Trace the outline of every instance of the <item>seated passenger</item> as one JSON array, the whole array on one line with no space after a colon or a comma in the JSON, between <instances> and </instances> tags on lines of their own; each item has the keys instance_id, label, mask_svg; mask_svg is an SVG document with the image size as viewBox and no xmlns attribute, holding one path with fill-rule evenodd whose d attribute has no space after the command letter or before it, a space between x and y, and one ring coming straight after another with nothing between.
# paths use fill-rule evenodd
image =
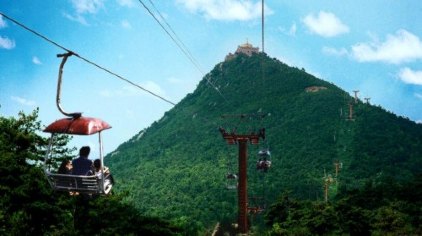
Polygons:
<instances>
[{"instance_id":1,"label":"seated passenger","mask_svg":"<svg viewBox=\"0 0 422 236\"><path fill-rule=\"evenodd\" d=\"M72 174L72 162L69 160L63 160L58 170L58 174Z\"/></svg>"},{"instance_id":2,"label":"seated passenger","mask_svg":"<svg viewBox=\"0 0 422 236\"><path fill-rule=\"evenodd\" d=\"M238 178L236 174L230 173L227 175L228 180L229 179L237 179Z\"/></svg>"},{"instance_id":3,"label":"seated passenger","mask_svg":"<svg viewBox=\"0 0 422 236\"><path fill-rule=\"evenodd\" d=\"M88 146L82 146L79 152L79 156L78 158L73 160L72 163L73 167L72 172L73 175L89 175L92 170L92 164L93 164L92 160L88 159L88 158L90 151L90 147Z\"/></svg>"},{"instance_id":4,"label":"seated passenger","mask_svg":"<svg viewBox=\"0 0 422 236\"><path fill-rule=\"evenodd\" d=\"M104 175L104 178L105 176L104 183L105 185L112 184L113 184L114 181L112 175L111 175L108 167L104 166L103 173L101 171L101 160L99 159L95 159L93 163L95 174L96 175L98 179L102 179Z\"/></svg>"}]
</instances>

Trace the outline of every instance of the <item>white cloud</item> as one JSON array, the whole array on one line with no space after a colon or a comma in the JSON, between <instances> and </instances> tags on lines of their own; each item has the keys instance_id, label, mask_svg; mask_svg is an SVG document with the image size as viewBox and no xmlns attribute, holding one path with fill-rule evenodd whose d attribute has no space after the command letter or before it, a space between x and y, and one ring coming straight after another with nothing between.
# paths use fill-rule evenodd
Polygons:
<instances>
[{"instance_id":1,"label":"white cloud","mask_svg":"<svg viewBox=\"0 0 422 236\"><path fill-rule=\"evenodd\" d=\"M338 56L344 56L348 55L348 53L347 49L343 48L338 49L324 46L322 49L322 51L324 54Z\"/></svg>"},{"instance_id":2,"label":"white cloud","mask_svg":"<svg viewBox=\"0 0 422 236\"><path fill-rule=\"evenodd\" d=\"M104 1L106 0L71 0L72 5L76 12L74 15L66 14L68 13L63 13L64 17L72 21L78 22L82 24L83 25L89 25L86 20L84 16L81 15L86 14L95 14L102 8L104 8Z\"/></svg>"},{"instance_id":3,"label":"white cloud","mask_svg":"<svg viewBox=\"0 0 422 236\"><path fill-rule=\"evenodd\" d=\"M63 16L72 21L78 22L82 24L82 25L86 25L87 26L88 24L84 17L78 14L79 15L73 16L66 13L63 13Z\"/></svg>"},{"instance_id":4,"label":"white cloud","mask_svg":"<svg viewBox=\"0 0 422 236\"><path fill-rule=\"evenodd\" d=\"M3 28L7 27L6 20L5 22L2 15L0 15L0 29Z\"/></svg>"},{"instance_id":5,"label":"white cloud","mask_svg":"<svg viewBox=\"0 0 422 236\"><path fill-rule=\"evenodd\" d=\"M39 59L39 58L35 56L32 58L32 62L37 65L41 65L42 63Z\"/></svg>"},{"instance_id":6,"label":"white cloud","mask_svg":"<svg viewBox=\"0 0 422 236\"><path fill-rule=\"evenodd\" d=\"M296 23L293 23L288 32L289 35L294 36L296 35L297 28Z\"/></svg>"},{"instance_id":7,"label":"white cloud","mask_svg":"<svg viewBox=\"0 0 422 236\"><path fill-rule=\"evenodd\" d=\"M132 27L129 21L125 20L122 20L121 22L121 26L126 29L131 29Z\"/></svg>"},{"instance_id":8,"label":"white cloud","mask_svg":"<svg viewBox=\"0 0 422 236\"><path fill-rule=\"evenodd\" d=\"M11 99L14 101L26 106L33 106L37 103L34 101L25 99L25 98L15 96L11 96Z\"/></svg>"},{"instance_id":9,"label":"white cloud","mask_svg":"<svg viewBox=\"0 0 422 236\"><path fill-rule=\"evenodd\" d=\"M405 30L401 29L396 32L394 36L389 34L384 42L375 41L368 43L360 43L356 45L352 46L353 57L357 60L361 62L374 62L378 61L396 64L407 62L419 59L422 59L422 41L415 35Z\"/></svg>"},{"instance_id":10,"label":"white cloud","mask_svg":"<svg viewBox=\"0 0 422 236\"><path fill-rule=\"evenodd\" d=\"M100 8L104 7L104 0L72 0L72 4L73 6L76 10L78 14L89 13L93 14L97 12Z\"/></svg>"},{"instance_id":11,"label":"white cloud","mask_svg":"<svg viewBox=\"0 0 422 236\"><path fill-rule=\"evenodd\" d=\"M422 124L422 120L417 120L416 123L421 124Z\"/></svg>"},{"instance_id":12,"label":"white cloud","mask_svg":"<svg viewBox=\"0 0 422 236\"><path fill-rule=\"evenodd\" d=\"M261 1L254 2L250 0L185 0L178 0L177 2L181 4L191 12L203 14L207 19L218 20L229 20L227 21L236 20L245 21L261 17ZM265 5L265 10L266 14L270 14L273 12Z\"/></svg>"},{"instance_id":13,"label":"white cloud","mask_svg":"<svg viewBox=\"0 0 422 236\"><path fill-rule=\"evenodd\" d=\"M279 27L279 30L283 33L290 36L294 36L296 35L297 27L296 23L293 23L288 30L282 27Z\"/></svg>"},{"instance_id":14,"label":"white cloud","mask_svg":"<svg viewBox=\"0 0 422 236\"><path fill-rule=\"evenodd\" d=\"M152 81L146 81L148 82L144 82L141 86L146 89L160 96L165 96L165 92L159 85Z\"/></svg>"},{"instance_id":15,"label":"white cloud","mask_svg":"<svg viewBox=\"0 0 422 236\"><path fill-rule=\"evenodd\" d=\"M349 27L341 22L333 13L328 12L320 11L316 17L313 13L308 15L302 20L306 27L312 32L324 37L332 37L349 32Z\"/></svg>"},{"instance_id":16,"label":"white cloud","mask_svg":"<svg viewBox=\"0 0 422 236\"><path fill-rule=\"evenodd\" d=\"M134 0L117 0L117 3L122 6L131 7L132 7L136 4L134 4Z\"/></svg>"},{"instance_id":17,"label":"white cloud","mask_svg":"<svg viewBox=\"0 0 422 236\"><path fill-rule=\"evenodd\" d=\"M422 85L422 71L414 71L409 68L406 67L401 70L398 75L399 77L399 79L408 84Z\"/></svg>"},{"instance_id":18,"label":"white cloud","mask_svg":"<svg viewBox=\"0 0 422 236\"><path fill-rule=\"evenodd\" d=\"M10 38L0 36L0 49L12 49L16 46L14 40L8 39Z\"/></svg>"}]
</instances>

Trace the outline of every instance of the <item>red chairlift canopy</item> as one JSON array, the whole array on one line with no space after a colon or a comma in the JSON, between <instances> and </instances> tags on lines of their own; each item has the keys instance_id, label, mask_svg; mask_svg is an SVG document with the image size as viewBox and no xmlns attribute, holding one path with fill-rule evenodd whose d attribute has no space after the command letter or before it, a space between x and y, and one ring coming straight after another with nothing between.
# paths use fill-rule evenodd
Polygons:
<instances>
[{"instance_id":1,"label":"red chairlift canopy","mask_svg":"<svg viewBox=\"0 0 422 236\"><path fill-rule=\"evenodd\" d=\"M54 133L70 134L77 135L89 135L94 134L103 130L111 128L109 124L97 118L83 117L76 118L65 118L57 120L49 125L43 132Z\"/></svg>"}]
</instances>

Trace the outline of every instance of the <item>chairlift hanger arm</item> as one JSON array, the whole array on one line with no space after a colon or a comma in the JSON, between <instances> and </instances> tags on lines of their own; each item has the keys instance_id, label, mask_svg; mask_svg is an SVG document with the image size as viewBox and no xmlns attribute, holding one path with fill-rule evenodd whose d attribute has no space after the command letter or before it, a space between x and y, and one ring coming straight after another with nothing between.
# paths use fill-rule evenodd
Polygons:
<instances>
[{"instance_id":1,"label":"chairlift hanger arm","mask_svg":"<svg viewBox=\"0 0 422 236\"><path fill-rule=\"evenodd\" d=\"M58 77L57 91L56 100L56 104L59 111L64 115L70 117L77 118L81 117L82 112L81 114L80 112L70 113L65 112L61 106L60 102L61 100L61 88L62 80L63 68L67 60L67 58L73 55L78 55L70 51L66 52L68 53L60 54L58 54L57 57L63 57L62 61L60 65Z\"/></svg>"}]
</instances>

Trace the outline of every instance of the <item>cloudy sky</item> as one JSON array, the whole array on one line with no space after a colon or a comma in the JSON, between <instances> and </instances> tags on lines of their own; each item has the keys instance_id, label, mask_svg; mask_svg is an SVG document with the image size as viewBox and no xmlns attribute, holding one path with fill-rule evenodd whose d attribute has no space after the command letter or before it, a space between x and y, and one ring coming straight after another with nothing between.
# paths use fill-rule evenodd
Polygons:
<instances>
[{"instance_id":1,"label":"cloudy sky","mask_svg":"<svg viewBox=\"0 0 422 236\"><path fill-rule=\"evenodd\" d=\"M237 46L247 41L261 48L261 1L252 0L62 0L0 0L0 12L10 17L85 58L175 103L194 90L199 81L218 63L224 60L225 55L236 50ZM395 0L347 1L313 0L265 0L265 52L289 65L304 69L309 73L335 84L346 91L359 90L359 98L370 97L370 102L396 114L418 122L422 120L422 2L418 0L399 1ZM70 112L81 111L85 116L100 117L112 125L114 129L104 132L105 151L109 152L160 117L173 106L97 68L76 57L70 57L65 67L62 97L62 104L65 110ZM61 117L55 105L55 97L59 60L56 55L65 51L26 30L0 15L0 114L4 116L16 116L19 111L29 112L39 106L41 121L46 125ZM146 9L144 5L153 13L166 29L184 50L180 49ZM86 142L95 147L96 140L74 142Z\"/></svg>"}]
</instances>

